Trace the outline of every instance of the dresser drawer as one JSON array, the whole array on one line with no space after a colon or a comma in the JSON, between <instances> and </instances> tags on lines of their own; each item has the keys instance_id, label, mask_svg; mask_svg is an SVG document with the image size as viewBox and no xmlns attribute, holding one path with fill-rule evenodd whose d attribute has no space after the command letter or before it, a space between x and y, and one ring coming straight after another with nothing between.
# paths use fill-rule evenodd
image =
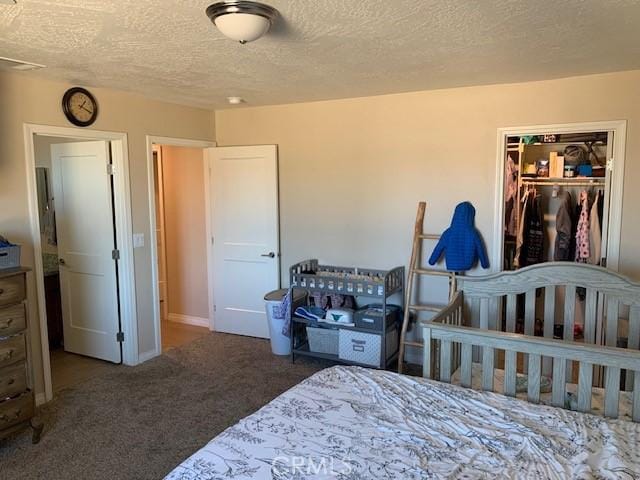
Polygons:
<instances>
[{"instance_id":1,"label":"dresser drawer","mask_svg":"<svg viewBox=\"0 0 640 480\"><path fill-rule=\"evenodd\" d=\"M6 398L25 392L27 388L26 365L22 362L5 367L0 368L0 401Z\"/></svg>"},{"instance_id":2,"label":"dresser drawer","mask_svg":"<svg viewBox=\"0 0 640 480\"><path fill-rule=\"evenodd\" d=\"M25 287L25 275L23 274L13 276L0 278L0 306L13 304L20 302L25 299L26 290Z\"/></svg>"},{"instance_id":3,"label":"dresser drawer","mask_svg":"<svg viewBox=\"0 0 640 480\"><path fill-rule=\"evenodd\" d=\"M34 400L31 392L28 392L18 397L0 402L0 430L28 420L33 416L34 410Z\"/></svg>"},{"instance_id":4,"label":"dresser drawer","mask_svg":"<svg viewBox=\"0 0 640 480\"><path fill-rule=\"evenodd\" d=\"M0 308L0 337L10 335L21 331L26 328L26 319L25 308L23 304L18 304L8 307Z\"/></svg>"},{"instance_id":5,"label":"dresser drawer","mask_svg":"<svg viewBox=\"0 0 640 480\"><path fill-rule=\"evenodd\" d=\"M0 368L13 364L19 361L24 361L26 357L26 352L24 334L18 334L13 336L4 338L0 338Z\"/></svg>"}]
</instances>

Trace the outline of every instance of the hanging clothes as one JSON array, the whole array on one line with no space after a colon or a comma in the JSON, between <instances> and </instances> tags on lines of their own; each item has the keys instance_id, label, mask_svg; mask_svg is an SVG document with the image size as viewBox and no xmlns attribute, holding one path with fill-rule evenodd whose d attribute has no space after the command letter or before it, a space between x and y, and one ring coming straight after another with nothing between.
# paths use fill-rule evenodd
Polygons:
<instances>
[{"instance_id":1,"label":"hanging clothes","mask_svg":"<svg viewBox=\"0 0 640 480\"><path fill-rule=\"evenodd\" d=\"M518 208L517 201L517 196L518 188L517 179L518 169L510 155L508 155L505 170L505 183L504 192L505 214L505 231L506 235L514 237L518 234L517 216L516 213Z\"/></svg>"},{"instance_id":2,"label":"hanging clothes","mask_svg":"<svg viewBox=\"0 0 640 480\"><path fill-rule=\"evenodd\" d=\"M582 263L587 263L590 258L590 222L589 215L590 211L587 191L583 190L580 194L580 198L579 202L580 208L580 212L576 232L576 246L575 261Z\"/></svg>"},{"instance_id":3,"label":"hanging clothes","mask_svg":"<svg viewBox=\"0 0 640 480\"><path fill-rule=\"evenodd\" d=\"M599 201L598 208L598 212L599 222L602 227L603 222L604 206L604 193L601 189L598 193Z\"/></svg>"},{"instance_id":4,"label":"hanging clothes","mask_svg":"<svg viewBox=\"0 0 640 480\"><path fill-rule=\"evenodd\" d=\"M560 193L560 205L556 217L556 235L554 253L554 261L573 261L574 250L573 246L575 242L574 235L574 228L573 203L571 195L567 190Z\"/></svg>"},{"instance_id":5,"label":"hanging clothes","mask_svg":"<svg viewBox=\"0 0 640 480\"><path fill-rule=\"evenodd\" d=\"M518 226L516 242L516 249L513 261L514 268L518 268L525 266L522 263L526 237L525 234L525 225L527 222L529 212L528 207L528 201L530 193L528 189L524 195L522 201L522 211L520 215L520 220Z\"/></svg>"},{"instance_id":6,"label":"hanging clothes","mask_svg":"<svg viewBox=\"0 0 640 480\"><path fill-rule=\"evenodd\" d=\"M541 206L541 197L537 194L535 190L530 190L524 193L522 211L520 217L520 222L518 226L518 233L516 241L516 252L514 258L514 267L519 268L542 262L544 253L544 231L543 214Z\"/></svg>"},{"instance_id":7,"label":"hanging clothes","mask_svg":"<svg viewBox=\"0 0 640 480\"><path fill-rule=\"evenodd\" d=\"M599 205L601 202L600 194L597 194L590 211L590 228L589 233L590 255L588 263L595 265L599 265L601 260L602 234L599 213Z\"/></svg>"},{"instance_id":8,"label":"hanging clothes","mask_svg":"<svg viewBox=\"0 0 640 480\"><path fill-rule=\"evenodd\" d=\"M543 213L541 203L542 200L540 195L534 194L533 198L528 201L531 202L530 213L528 216L525 233L527 237L524 259L525 259L525 266L540 263L544 261L544 228Z\"/></svg>"}]
</instances>

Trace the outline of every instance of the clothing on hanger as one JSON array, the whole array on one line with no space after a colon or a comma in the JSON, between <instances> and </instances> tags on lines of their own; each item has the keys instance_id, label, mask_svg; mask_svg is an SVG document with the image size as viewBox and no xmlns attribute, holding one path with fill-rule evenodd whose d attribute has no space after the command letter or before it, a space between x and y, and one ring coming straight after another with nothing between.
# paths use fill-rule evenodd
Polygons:
<instances>
[{"instance_id":1,"label":"clothing on hanger","mask_svg":"<svg viewBox=\"0 0 640 480\"><path fill-rule=\"evenodd\" d=\"M556 235L554 253L554 261L573 261L572 253L574 252L573 244L575 243L574 234L574 220L571 194L567 191L563 190L560 194L560 205L556 217Z\"/></svg>"},{"instance_id":2,"label":"clothing on hanger","mask_svg":"<svg viewBox=\"0 0 640 480\"><path fill-rule=\"evenodd\" d=\"M577 226L576 235L576 246L575 261L583 263L587 263L590 258L590 232L589 207L588 194L586 190L583 190L580 194L580 198L579 202L580 208L580 213Z\"/></svg>"},{"instance_id":3,"label":"clothing on hanger","mask_svg":"<svg viewBox=\"0 0 640 480\"><path fill-rule=\"evenodd\" d=\"M600 190L598 192L599 201L598 208L598 215L600 224L602 227L603 222L604 204L604 191Z\"/></svg>"},{"instance_id":4,"label":"clothing on hanger","mask_svg":"<svg viewBox=\"0 0 640 480\"><path fill-rule=\"evenodd\" d=\"M527 237L525 253L525 266L540 263L544 261L544 227L543 214L541 204L541 196L535 193L529 201L531 203L530 212L526 226L526 233Z\"/></svg>"},{"instance_id":5,"label":"clothing on hanger","mask_svg":"<svg viewBox=\"0 0 640 480\"><path fill-rule=\"evenodd\" d=\"M590 229L589 234L590 252L589 263L595 265L599 265L601 260L601 254L602 238L601 225L598 211L601 200L599 192L595 197L590 213Z\"/></svg>"},{"instance_id":6,"label":"clothing on hanger","mask_svg":"<svg viewBox=\"0 0 640 480\"><path fill-rule=\"evenodd\" d=\"M528 207L528 201L530 192L528 189L524 194L522 200L522 212L520 213L516 242L516 249L513 262L513 267L518 268L524 266L522 263L524 247L526 238L525 233L525 225L527 222L529 212ZM516 207L520 209L520 206Z\"/></svg>"},{"instance_id":7,"label":"clothing on hanger","mask_svg":"<svg viewBox=\"0 0 640 480\"><path fill-rule=\"evenodd\" d=\"M517 179L518 169L510 155L508 155L505 170L505 189L504 187L505 196L504 200L505 206L505 231L506 235L515 237L518 231L517 218L516 212L519 206L517 204L517 198L518 186Z\"/></svg>"},{"instance_id":8,"label":"clothing on hanger","mask_svg":"<svg viewBox=\"0 0 640 480\"><path fill-rule=\"evenodd\" d=\"M542 262L544 253L544 230L543 215L541 203L541 197L535 189L530 189L523 195L523 204L518 227L518 235L516 241L516 252L514 258L514 267L519 268Z\"/></svg>"}]
</instances>

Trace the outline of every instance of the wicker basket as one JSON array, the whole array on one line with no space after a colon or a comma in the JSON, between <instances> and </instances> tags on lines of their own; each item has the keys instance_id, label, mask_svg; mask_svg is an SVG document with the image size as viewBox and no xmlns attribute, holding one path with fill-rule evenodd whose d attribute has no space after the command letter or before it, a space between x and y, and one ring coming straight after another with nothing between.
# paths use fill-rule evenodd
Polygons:
<instances>
[{"instance_id":1,"label":"wicker basket","mask_svg":"<svg viewBox=\"0 0 640 480\"><path fill-rule=\"evenodd\" d=\"M338 355L339 335L339 330L335 329L318 328L308 326L306 327L309 346L309 350L312 352L327 354Z\"/></svg>"},{"instance_id":2,"label":"wicker basket","mask_svg":"<svg viewBox=\"0 0 640 480\"><path fill-rule=\"evenodd\" d=\"M20 266L20 245L13 245L15 246L4 247L0 247L0 269L7 269L16 268Z\"/></svg>"}]
</instances>

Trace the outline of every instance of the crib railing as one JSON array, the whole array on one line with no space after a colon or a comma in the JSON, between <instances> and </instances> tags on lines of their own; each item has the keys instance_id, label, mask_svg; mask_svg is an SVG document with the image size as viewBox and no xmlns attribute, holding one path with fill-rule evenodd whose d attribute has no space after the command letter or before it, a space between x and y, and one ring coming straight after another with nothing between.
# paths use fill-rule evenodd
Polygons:
<instances>
[{"instance_id":1,"label":"crib railing","mask_svg":"<svg viewBox=\"0 0 640 480\"><path fill-rule=\"evenodd\" d=\"M532 402L539 402L542 373L552 376L552 404L559 407L565 406L567 384L573 379L572 368L577 362L577 409L583 412L591 411L594 372L604 371L605 417L618 417L622 369L626 370L625 388L632 392L632 415L634 421L640 421L640 352L638 348L640 337L640 286L619 275L602 268L583 265L552 263L485 277L466 277L449 305L428 321L422 322L424 335L423 372L425 377L450 382L454 372L459 368L461 386L472 387L472 361L480 359L483 390L494 391L494 376L496 352L504 351L504 395L515 396L519 354L524 359L523 372L527 377L527 399ZM575 296L577 288L585 288L584 342L574 341ZM555 299L556 287L564 288L564 303L560 320L564 328L563 340L553 339L553 329L556 324ZM626 349L617 346L621 305L629 309ZM524 293L524 334L515 333L516 313L516 297ZM536 308L544 319L544 336L535 336ZM597 336L598 302L602 302L602 340L599 345ZM545 299L542 306L536 305L536 296ZM507 312L505 322L501 321L501 313ZM537 295L536 289L544 289L543 295Z\"/></svg>"}]
</instances>

